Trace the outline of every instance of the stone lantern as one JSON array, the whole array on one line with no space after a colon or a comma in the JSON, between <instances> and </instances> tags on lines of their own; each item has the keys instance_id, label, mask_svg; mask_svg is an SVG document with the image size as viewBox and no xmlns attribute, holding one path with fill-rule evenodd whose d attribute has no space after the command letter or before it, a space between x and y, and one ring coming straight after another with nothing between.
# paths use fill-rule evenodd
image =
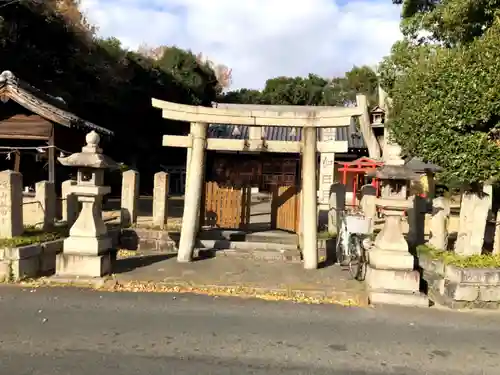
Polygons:
<instances>
[{"instance_id":1,"label":"stone lantern","mask_svg":"<svg viewBox=\"0 0 500 375\"><path fill-rule=\"evenodd\" d=\"M86 135L86 146L82 147L82 151L69 156L57 158L62 165L78 168L76 185L72 186L71 191L82 205L81 211L69 232L69 237L64 240L63 253L58 257L56 273L59 276L101 277L111 272L111 264L110 251L112 247L112 241L108 235L106 226L102 218L102 198L111 191L110 186L104 186L104 171L108 169L119 169L118 164L108 157L102 154L102 150L99 146L100 136L94 130Z\"/></svg>"},{"instance_id":2,"label":"stone lantern","mask_svg":"<svg viewBox=\"0 0 500 375\"><path fill-rule=\"evenodd\" d=\"M409 247L402 230L402 219L406 211L413 208L413 197L409 198L409 188L412 181L418 180L419 175L400 163L386 164L371 174L381 181L381 197L377 199L376 204L384 212L385 222L383 227L376 237L373 248L369 250L369 264L367 270L366 281L368 285L370 302L374 304L382 303L418 306L428 306L428 298L419 292L420 278L419 272L414 269L415 261L414 257L409 251Z\"/></svg>"}]
</instances>

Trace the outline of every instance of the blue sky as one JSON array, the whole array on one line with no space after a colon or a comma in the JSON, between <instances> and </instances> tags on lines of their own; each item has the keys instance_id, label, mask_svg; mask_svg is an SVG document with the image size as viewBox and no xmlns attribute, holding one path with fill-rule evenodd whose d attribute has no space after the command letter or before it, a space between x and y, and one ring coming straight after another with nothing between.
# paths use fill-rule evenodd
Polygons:
<instances>
[{"instance_id":1,"label":"blue sky","mask_svg":"<svg viewBox=\"0 0 500 375\"><path fill-rule=\"evenodd\" d=\"M82 6L90 21L98 27L101 36L114 36L120 39L125 46L135 50L142 43L150 46L175 45L200 53L214 61L229 66L233 72L233 88L262 88L266 79L280 75L294 76L314 73L329 77L341 74L355 65L376 65L384 55L388 54L393 43L401 37L399 30L399 8L389 0L189 0L82 0Z\"/></svg>"}]
</instances>

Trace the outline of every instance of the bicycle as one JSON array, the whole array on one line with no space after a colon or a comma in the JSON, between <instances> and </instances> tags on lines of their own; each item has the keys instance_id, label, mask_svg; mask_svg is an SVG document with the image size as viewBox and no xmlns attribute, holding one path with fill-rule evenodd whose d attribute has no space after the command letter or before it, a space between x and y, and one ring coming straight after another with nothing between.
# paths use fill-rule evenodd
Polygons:
<instances>
[{"instance_id":1,"label":"bicycle","mask_svg":"<svg viewBox=\"0 0 500 375\"><path fill-rule=\"evenodd\" d=\"M340 220L339 231L337 237L336 251L337 259L340 265L347 265L350 273L353 278L359 281L363 281L365 279L368 260L366 247L363 242L369 233L371 223L371 219L359 214L348 214L344 211L340 211Z\"/></svg>"}]
</instances>

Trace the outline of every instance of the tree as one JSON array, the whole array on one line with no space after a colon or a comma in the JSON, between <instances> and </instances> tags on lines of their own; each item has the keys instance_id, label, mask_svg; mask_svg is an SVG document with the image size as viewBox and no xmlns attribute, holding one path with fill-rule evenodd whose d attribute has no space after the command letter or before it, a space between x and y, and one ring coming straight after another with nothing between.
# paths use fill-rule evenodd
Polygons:
<instances>
[{"instance_id":1,"label":"tree","mask_svg":"<svg viewBox=\"0 0 500 375\"><path fill-rule=\"evenodd\" d=\"M427 49L427 53L415 54L418 49L410 49L398 56L414 56L413 64L406 60L406 68L395 78L391 93L393 104L389 126L395 139L407 154L418 156L441 165L446 170L440 177L446 182L456 182L470 185L500 178L500 149L495 141L500 128L500 25L497 20L483 35L466 45L461 45L450 48L437 48Z\"/></svg>"},{"instance_id":2,"label":"tree","mask_svg":"<svg viewBox=\"0 0 500 375\"><path fill-rule=\"evenodd\" d=\"M140 166L144 174L155 173L162 159L185 161L185 153L175 149L166 150L161 144L162 135L166 132L177 134L188 128L176 122L169 122L162 119L161 114L151 106L151 97L187 104L210 105L216 97L218 83L214 72L207 66L200 66L192 53L178 49L169 49L158 61L123 48L118 40L114 38L103 40L96 38L91 27L80 12L77 0L59 0L39 1L19 0L1 8L0 25L0 70L11 70L19 77L49 94L62 97L68 105L69 110L84 118L115 131L113 142L106 146L106 151L117 160ZM153 178L145 178L142 182L151 185Z\"/></svg>"},{"instance_id":3,"label":"tree","mask_svg":"<svg viewBox=\"0 0 500 375\"><path fill-rule=\"evenodd\" d=\"M370 103L374 105L376 103L378 79L374 70L367 66L357 67L355 66L351 71L347 72L344 77L338 77L331 79L324 78L314 74L310 74L306 77L277 77L267 80L263 91L243 89L226 93L217 99L221 102L256 104L287 105L308 105L343 106L348 103L355 102L357 94L362 93L367 95Z\"/></svg>"},{"instance_id":4,"label":"tree","mask_svg":"<svg viewBox=\"0 0 500 375\"><path fill-rule=\"evenodd\" d=\"M427 31L430 35L430 40L440 42L447 46L451 46L470 43L476 38L482 36L484 33L493 23L500 6L500 0L392 0L396 4L402 4L402 22L401 26L403 34L410 39L417 40L421 42L428 38L422 38L421 31Z\"/></svg>"}]
</instances>

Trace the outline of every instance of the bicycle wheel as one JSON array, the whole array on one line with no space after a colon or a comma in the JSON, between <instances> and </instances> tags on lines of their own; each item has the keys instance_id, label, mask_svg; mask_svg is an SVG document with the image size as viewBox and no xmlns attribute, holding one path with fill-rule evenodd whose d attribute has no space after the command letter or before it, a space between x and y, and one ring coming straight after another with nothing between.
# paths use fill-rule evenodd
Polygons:
<instances>
[{"instance_id":1,"label":"bicycle wheel","mask_svg":"<svg viewBox=\"0 0 500 375\"><path fill-rule=\"evenodd\" d=\"M360 259L360 261L358 265L358 275L357 280L360 281L364 281L366 277L367 267L368 261L366 255L366 251L363 247L362 250L362 255Z\"/></svg>"},{"instance_id":2,"label":"bicycle wheel","mask_svg":"<svg viewBox=\"0 0 500 375\"><path fill-rule=\"evenodd\" d=\"M342 237L339 233L337 236L336 247L336 261L341 265L345 260L345 255L344 246L343 242Z\"/></svg>"},{"instance_id":3,"label":"bicycle wheel","mask_svg":"<svg viewBox=\"0 0 500 375\"><path fill-rule=\"evenodd\" d=\"M351 275L353 279L359 280L360 275L363 271L364 263L363 254L364 254L362 245L361 240L357 235L351 235L350 239L348 255L349 253L349 270Z\"/></svg>"}]
</instances>

